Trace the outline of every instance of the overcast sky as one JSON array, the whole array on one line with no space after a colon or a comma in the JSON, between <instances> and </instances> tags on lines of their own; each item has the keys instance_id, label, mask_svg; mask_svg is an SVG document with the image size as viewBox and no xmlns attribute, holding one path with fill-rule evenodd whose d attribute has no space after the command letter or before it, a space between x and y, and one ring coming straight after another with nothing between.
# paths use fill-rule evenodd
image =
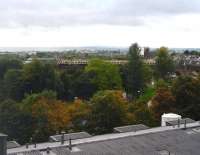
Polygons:
<instances>
[{"instance_id":1,"label":"overcast sky","mask_svg":"<svg viewBox=\"0 0 200 155\"><path fill-rule=\"evenodd\" d=\"M132 42L137 42L142 46L158 47L162 46L175 47L200 47L200 0L0 0L0 47L27 47L31 46L44 47L67 46L129 46Z\"/></svg>"}]
</instances>

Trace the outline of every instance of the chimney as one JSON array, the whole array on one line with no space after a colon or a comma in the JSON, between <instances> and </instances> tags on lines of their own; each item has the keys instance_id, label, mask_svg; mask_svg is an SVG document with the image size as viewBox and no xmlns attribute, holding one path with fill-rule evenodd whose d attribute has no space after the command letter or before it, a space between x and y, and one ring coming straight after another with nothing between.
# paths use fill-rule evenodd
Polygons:
<instances>
[{"instance_id":1,"label":"chimney","mask_svg":"<svg viewBox=\"0 0 200 155\"><path fill-rule=\"evenodd\" d=\"M71 152L72 148L72 142L70 137L69 142L69 149Z\"/></svg>"},{"instance_id":2,"label":"chimney","mask_svg":"<svg viewBox=\"0 0 200 155\"><path fill-rule=\"evenodd\" d=\"M180 128L180 119L178 119L178 128Z\"/></svg>"},{"instance_id":3,"label":"chimney","mask_svg":"<svg viewBox=\"0 0 200 155\"><path fill-rule=\"evenodd\" d=\"M65 139L65 132L61 132L61 143L63 146Z\"/></svg>"},{"instance_id":4,"label":"chimney","mask_svg":"<svg viewBox=\"0 0 200 155\"><path fill-rule=\"evenodd\" d=\"M1 134L0 135L0 155L7 155L7 135Z\"/></svg>"},{"instance_id":5,"label":"chimney","mask_svg":"<svg viewBox=\"0 0 200 155\"><path fill-rule=\"evenodd\" d=\"M187 122L185 118L184 123L184 129L188 128L187 127Z\"/></svg>"},{"instance_id":6,"label":"chimney","mask_svg":"<svg viewBox=\"0 0 200 155\"><path fill-rule=\"evenodd\" d=\"M29 143L26 143L26 149L30 148L29 147Z\"/></svg>"},{"instance_id":7,"label":"chimney","mask_svg":"<svg viewBox=\"0 0 200 155\"><path fill-rule=\"evenodd\" d=\"M49 154L50 154L50 150L52 150L48 147L47 146L46 153Z\"/></svg>"}]
</instances>

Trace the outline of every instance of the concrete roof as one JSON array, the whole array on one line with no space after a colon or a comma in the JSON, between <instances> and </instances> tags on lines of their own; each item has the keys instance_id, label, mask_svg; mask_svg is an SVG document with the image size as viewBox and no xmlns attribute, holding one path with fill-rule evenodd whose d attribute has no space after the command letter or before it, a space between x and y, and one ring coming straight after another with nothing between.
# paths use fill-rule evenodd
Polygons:
<instances>
[{"instance_id":1,"label":"concrete roof","mask_svg":"<svg viewBox=\"0 0 200 155\"><path fill-rule=\"evenodd\" d=\"M7 135L0 133L0 137L7 137Z\"/></svg>"},{"instance_id":2,"label":"concrete roof","mask_svg":"<svg viewBox=\"0 0 200 155\"><path fill-rule=\"evenodd\" d=\"M171 113L166 113L168 114L163 114L162 117L175 118L180 117L182 116L177 114Z\"/></svg>"},{"instance_id":3,"label":"concrete roof","mask_svg":"<svg viewBox=\"0 0 200 155\"><path fill-rule=\"evenodd\" d=\"M183 119L171 121L167 121L166 123L170 125L178 125L178 121L180 124L184 124L186 120L186 124L190 123L194 123L195 121L189 118L183 118Z\"/></svg>"},{"instance_id":4,"label":"concrete roof","mask_svg":"<svg viewBox=\"0 0 200 155\"><path fill-rule=\"evenodd\" d=\"M7 144L7 148L9 149L13 148L20 147L20 143L19 145L16 141L8 141Z\"/></svg>"},{"instance_id":5,"label":"concrete roof","mask_svg":"<svg viewBox=\"0 0 200 155\"><path fill-rule=\"evenodd\" d=\"M135 132L141 130L149 129L149 127L145 125L141 124L137 124L139 125L130 125L126 126L116 127L115 126L114 131L119 132Z\"/></svg>"},{"instance_id":6,"label":"concrete roof","mask_svg":"<svg viewBox=\"0 0 200 155\"><path fill-rule=\"evenodd\" d=\"M74 133L64 134L64 140L66 141L70 139L72 140L79 139L88 138L92 136L88 133L86 132L76 132L78 133ZM50 141L52 141L56 142L61 141L61 139L62 135L52 135L54 136L50 136Z\"/></svg>"},{"instance_id":7,"label":"concrete roof","mask_svg":"<svg viewBox=\"0 0 200 155\"><path fill-rule=\"evenodd\" d=\"M68 141L63 145L59 142L37 144L37 147L30 146L27 150L24 146L18 148L8 149L8 155L47 155L46 150L49 146L50 150L49 155L164 155L170 152L170 155L199 155L200 149L200 123L198 122L188 124L187 129L184 129L184 125L180 125L180 129L176 126L171 126L152 128L135 132L131 132L110 134L91 137L89 138L74 140L72 142L73 148L71 152L69 149L69 143Z\"/></svg>"}]
</instances>

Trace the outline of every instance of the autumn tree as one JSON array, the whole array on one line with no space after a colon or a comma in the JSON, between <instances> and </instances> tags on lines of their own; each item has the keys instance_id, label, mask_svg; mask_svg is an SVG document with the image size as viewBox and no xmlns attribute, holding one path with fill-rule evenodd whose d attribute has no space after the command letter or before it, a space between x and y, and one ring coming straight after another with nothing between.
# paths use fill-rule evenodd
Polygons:
<instances>
[{"instance_id":1,"label":"autumn tree","mask_svg":"<svg viewBox=\"0 0 200 155\"><path fill-rule=\"evenodd\" d=\"M89 130L87 129L88 127L88 120L89 114L91 110L90 111L90 106L86 103L79 99L75 99L74 102L73 102L67 106L68 114L70 118L71 128L69 129L77 131Z\"/></svg>"},{"instance_id":2,"label":"autumn tree","mask_svg":"<svg viewBox=\"0 0 200 155\"><path fill-rule=\"evenodd\" d=\"M52 131L49 127L48 117L48 113L50 108L50 105L55 104L53 103L57 101L56 98L56 93L52 91L43 91L43 92L36 94L27 95L23 100L21 104L21 107L22 111L28 115L30 119L26 121L31 121L32 123L31 125L32 129L30 134L28 134L29 138L32 137L34 141L41 142L47 140L48 136L49 136L51 131ZM45 131L44 129L45 127Z\"/></svg>"},{"instance_id":3,"label":"autumn tree","mask_svg":"<svg viewBox=\"0 0 200 155\"><path fill-rule=\"evenodd\" d=\"M151 103L150 107L153 113L154 117L157 121L159 121L162 114L165 113L175 112L176 111L175 106L175 98L172 94L169 88L163 87L161 87L157 89L156 94L153 98L151 102Z\"/></svg>"},{"instance_id":4,"label":"autumn tree","mask_svg":"<svg viewBox=\"0 0 200 155\"><path fill-rule=\"evenodd\" d=\"M133 120L129 119L131 120L131 124L144 124L148 126L155 126L156 124L156 122L153 116L153 114L151 110L149 108L147 104L143 102L138 101L136 102L135 102L129 105L129 114L132 114L130 115L132 119Z\"/></svg>"}]
</instances>

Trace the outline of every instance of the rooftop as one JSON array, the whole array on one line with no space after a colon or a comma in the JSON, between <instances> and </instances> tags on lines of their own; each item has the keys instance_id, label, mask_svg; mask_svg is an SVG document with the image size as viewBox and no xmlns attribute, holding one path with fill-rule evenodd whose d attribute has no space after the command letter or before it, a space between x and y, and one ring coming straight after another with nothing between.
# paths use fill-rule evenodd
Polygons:
<instances>
[{"instance_id":1,"label":"rooftop","mask_svg":"<svg viewBox=\"0 0 200 155\"><path fill-rule=\"evenodd\" d=\"M16 141L8 141L7 143L7 147L8 149L20 147L20 143L19 145Z\"/></svg>"},{"instance_id":2,"label":"rooftop","mask_svg":"<svg viewBox=\"0 0 200 155\"><path fill-rule=\"evenodd\" d=\"M88 138L92 136L88 133L86 132L79 132L77 133L72 133L64 134L64 140L66 141L70 139L72 140L79 139ZM54 136L50 136L50 141L58 142L62 140L61 139L62 135L52 135Z\"/></svg>"},{"instance_id":3,"label":"rooftop","mask_svg":"<svg viewBox=\"0 0 200 155\"><path fill-rule=\"evenodd\" d=\"M48 155L148 155L164 155L167 153L173 155L199 155L200 141L200 122L188 123L186 130L184 124L181 124L180 127L176 126L169 126L152 128L138 131L134 132L116 133L96 136L91 137L82 139L72 140L72 150L69 149L69 141L65 141L63 145L61 142L49 142L45 143L37 144L36 149L33 144L26 148L25 146L17 147L19 148L8 149L8 155L47 155L47 150L49 153Z\"/></svg>"},{"instance_id":4,"label":"rooftop","mask_svg":"<svg viewBox=\"0 0 200 155\"><path fill-rule=\"evenodd\" d=\"M182 124L187 123L194 123L195 121L189 118L183 118L183 119L171 121L169 121L165 122L169 125L175 126L173 125L178 125L178 123Z\"/></svg>"},{"instance_id":5,"label":"rooftop","mask_svg":"<svg viewBox=\"0 0 200 155\"><path fill-rule=\"evenodd\" d=\"M0 133L0 137L7 137L7 135Z\"/></svg>"},{"instance_id":6,"label":"rooftop","mask_svg":"<svg viewBox=\"0 0 200 155\"><path fill-rule=\"evenodd\" d=\"M141 124L137 124L139 125L131 125L118 127L114 128L114 131L118 132L122 132L120 133L125 132L135 132L141 130L149 129L149 127L145 125Z\"/></svg>"},{"instance_id":7,"label":"rooftop","mask_svg":"<svg viewBox=\"0 0 200 155\"><path fill-rule=\"evenodd\" d=\"M181 117L180 115L172 113L167 113L169 114L163 114L162 117L167 117L172 118L176 117L174 118Z\"/></svg>"}]
</instances>

